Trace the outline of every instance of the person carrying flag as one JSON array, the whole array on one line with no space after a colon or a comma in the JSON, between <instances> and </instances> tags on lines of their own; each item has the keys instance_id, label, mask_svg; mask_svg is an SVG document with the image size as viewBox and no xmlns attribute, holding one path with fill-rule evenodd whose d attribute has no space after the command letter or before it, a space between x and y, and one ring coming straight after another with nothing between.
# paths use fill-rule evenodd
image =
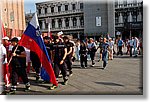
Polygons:
<instances>
[{"instance_id":1,"label":"person carrying flag","mask_svg":"<svg viewBox=\"0 0 150 102\"><path fill-rule=\"evenodd\" d=\"M25 50L23 46L19 46L18 43L18 39L15 37L11 39L11 42L14 47L13 46L12 53L12 58L11 62L12 72L12 85L10 91L10 93L15 93L17 84L18 78L19 77L21 77L23 82L24 82L25 86L25 91L30 90L30 84L27 76L26 69L26 54ZM16 76L17 73L18 77Z\"/></svg>"},{"instance_id":2,"label":"person carrying flag","mask_svg":"<svg viewBox=\"0 0 150 102\"><path fill-rule=\"evenodd\" d=\"M18 44L21 46L23 46L27 48L31 51L35 52L38 56L40 60L41 64L41 69L44 73L43 74L46 74L44 75L48 76L48 80L53 84L54 87L55 85L55 89L58 85L58 81L57 83L56 78L52 65L51 66L51 61L48 55L48 52L47 51L44 43L42 37L40 30L39 25L37 14L36 12L33 17L29 23L24 33L21 38L21 39ZM42 75L42 74L41 72L41 77Z\"/></svg>"}]
</instances>

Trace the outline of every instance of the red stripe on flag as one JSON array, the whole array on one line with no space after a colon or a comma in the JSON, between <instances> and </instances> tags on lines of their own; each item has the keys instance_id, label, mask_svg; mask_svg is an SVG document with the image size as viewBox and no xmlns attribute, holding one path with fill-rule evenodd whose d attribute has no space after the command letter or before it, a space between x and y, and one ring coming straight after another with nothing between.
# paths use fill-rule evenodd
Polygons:
<instances>
[{"instance_id":1,"label":"red stripe on flag","mask_svg":"<svg viewBox=\"0 0 150 102\"><path fill-rule=\"evenodd\" d=\"M51 82L55 85L57 86L58 84L56 80L56 78L51 64L48 60L46 56L43 51L42 51L38 45L33 39L28 36L27 36L24 34L23 33L21 40L19 41L19 45L23 46L31 50L32 51L36 52L37 54L38 55L43 67L44 67L48 74L50 78L50 82Z\"/></svg>"}]
</instances>

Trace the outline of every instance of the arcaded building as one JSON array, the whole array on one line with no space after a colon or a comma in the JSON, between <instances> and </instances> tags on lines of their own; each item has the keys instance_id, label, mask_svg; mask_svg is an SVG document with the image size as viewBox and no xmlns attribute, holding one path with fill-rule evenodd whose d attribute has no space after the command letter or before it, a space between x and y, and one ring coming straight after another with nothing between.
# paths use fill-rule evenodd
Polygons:
<instances>
[{"instance_id":1,"label":"arcaded building","mask_svg":"<svg viewBox=\"0 0 150 102\"><path fill-rule=\"evenodd\" d=\"M106 35L108 32L113 38L115 34L115 23L114 6L112 2L108 2L107 0L102 2L101 0L93 1L92 2L83 0L57 0L59 1L54 0L50 0L50 1L36 3L36 10L37 10L40 27L43 33L47 33L48 31L48 25L49 25L51 29L50 29L53 34L58 33L56 32L63 31L65 35L66 34L67 34L71 35L76 38L92 36L92 37L96 37L102 35Z\"/></svg>"},{"instance_id":2,"label":"arcaded building","mask_svg":"<svg viewBox=\"0 0 150 102\"><path fill-rule=\"evenodd\" d=\"M118 35L121 36L122 36L123 39L127 39L127 38L135 36L140 37L144 36L143 35L143 0L115 0L115 21L116 37L117 35L118 37L117 32L122 32Z\"/></svg>"},{"instance_id":3,"label":"arcaded building","mask_svg":"<svg viewBox=\"0 0 150 102\"><path fill-rule=\"evenodd\" d=\"M7 36L11 38L12 37L17 36L21 36L23 32L25 29L25 21L24 6L24 0L1 0L0 5L0 14L1 18L0 18L2 21L7 33Z\"/></svg>"}]
</instances>

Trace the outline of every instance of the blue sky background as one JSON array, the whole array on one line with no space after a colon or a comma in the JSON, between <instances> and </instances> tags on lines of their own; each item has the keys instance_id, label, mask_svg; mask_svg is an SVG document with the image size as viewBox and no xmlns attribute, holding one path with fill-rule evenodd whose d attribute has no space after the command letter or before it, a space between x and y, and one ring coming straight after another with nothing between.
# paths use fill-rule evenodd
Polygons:
<instances>
[{"instance_id":1,"label":"blue sky background","mask_svg":"<svg viewBox=\"0 0 150 102\"><path fill-rule=\"evenodd\" d=\"M35 4L35 3L40 2L49 1L47 0L24 0L25 13L30 13L30 9L32 13L36 11Z\"/></svg>"}]
</instances>

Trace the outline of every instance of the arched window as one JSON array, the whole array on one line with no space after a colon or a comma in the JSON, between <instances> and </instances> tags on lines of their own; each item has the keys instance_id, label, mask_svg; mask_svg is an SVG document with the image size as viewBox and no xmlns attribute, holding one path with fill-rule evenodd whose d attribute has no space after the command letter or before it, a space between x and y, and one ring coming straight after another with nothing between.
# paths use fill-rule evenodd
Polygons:
<instances>
[{"instance_id":1,"label":"arched window","mask_svg":"<svg viewBox=\"0 0 150 102\"><path fill-rule=\"evenodd\" d=\"M60 29L62 26L62 22L60 18L58 21L58 25Z\"/></svg>"},{"instance_id":2,"label":"arched window","mask_svg":"<svg viewBox=\"0 0 150 102\"><path fill-rule=\"evenodd\" d=\"M52 28L55 28L55 21L56 20L52 19Z\"/></svg>"},{"instance_id":3,"label":"arched window","mask_svg":"<svg viewBox=\"0 0 150 102\"><path fill-rule=\"evenodd\" d=\"M74 27L77 26L77 20L74 16L73 21L73 25Z\"/></svg>"},{"instance_id":4,"label":"arched window","mask_svg":"<svg viewBox=\"0 0 150 102\"><path fill-rule=\"evenodd\" d=\"M83 15L80 19L80 22L81 26L84 26L84 20Z\"/></svg>"},{"instance_id":5,"label":"arched window","mask_svg":"<svg viewBox=\"0 0 150 102\"><path fill-rule=\"evenodd\" d=\"M65 20L66 27L69 27L69 19L67 17Z\"/></svg>"}]
</instances>

